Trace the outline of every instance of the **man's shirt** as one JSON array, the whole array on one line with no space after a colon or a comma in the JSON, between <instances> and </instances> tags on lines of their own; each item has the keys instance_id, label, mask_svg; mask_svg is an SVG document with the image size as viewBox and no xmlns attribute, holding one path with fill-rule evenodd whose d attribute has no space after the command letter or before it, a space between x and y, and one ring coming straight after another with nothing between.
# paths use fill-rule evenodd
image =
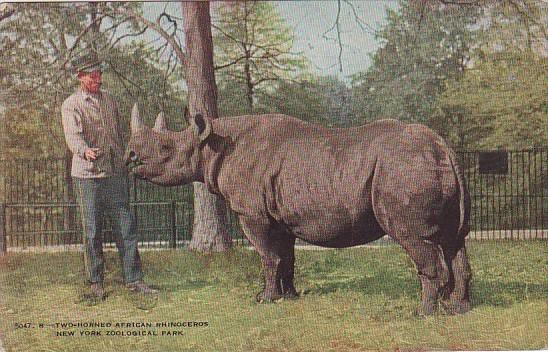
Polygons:
<instances>
[{"instance_id":1,"label":"man's shirt","mask_svg":"<svg viewBox=\"0 0 548 352\"><path fill-rule=\"evenodd\" d=\"M115 102L112 97L105 92L90 94L80 89L66 99L62 106L62 121L66 143L73 154L71 176L81 178L98 178L111 176L124 173L125 169L123 158L124 150L124 145L120 123L120 116ZM94 161L88 161L83 154L87 148L99 148L101 155Z\"/></svg>"}]
</instances>

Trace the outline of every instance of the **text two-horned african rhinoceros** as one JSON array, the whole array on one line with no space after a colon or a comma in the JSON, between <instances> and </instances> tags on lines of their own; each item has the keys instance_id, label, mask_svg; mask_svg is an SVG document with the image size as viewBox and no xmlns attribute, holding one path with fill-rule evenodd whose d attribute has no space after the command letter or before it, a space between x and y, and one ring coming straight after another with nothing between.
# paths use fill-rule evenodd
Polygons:
<instances>
[{"instance_id":1,"label":"text two-horned african rhinoceros","mask_svg":"<svg viewBox=\"0 0 548 352\"><path fill-rule=\"evenodd\" d=\"M260 254L265 272L265 288L257 297L266 301L297 295L294 285L294 246L296 238L324 247L349 247L373 241L387 234L403 247L416 265L422 286L422 314L431 314L437 306L438 298L452 313L461 313L470 309L469 296L470 269L465 250L465 237L468 233L469 197L455 155L442 138L426 127L418 124L407 124L394 120L381 120L357 128L328 129L287 116L276 114L222 118L210 121L199 115L186 117L190 127L180 132L167 131L162 115L158 116L154 129L147 128L140 120L138 109L134 106L131 125L132 133L125 158L136 175L159 185L172 186L196 181L205 183L211 192L221 195L239 218L244 233Z\"/></svg>"}]
</instances>

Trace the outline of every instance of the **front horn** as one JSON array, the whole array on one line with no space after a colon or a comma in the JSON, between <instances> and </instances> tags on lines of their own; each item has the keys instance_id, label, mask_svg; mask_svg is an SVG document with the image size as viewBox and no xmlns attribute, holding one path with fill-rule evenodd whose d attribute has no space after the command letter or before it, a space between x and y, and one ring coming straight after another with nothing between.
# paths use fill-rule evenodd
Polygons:
<instances>
[{"instance_id":1,"label":"front horn","mask_svg":"<svg viewBox=\"0 0 548 352\"><path fill-rule=\"evenodd\" d=\"M137 102L135 103L132 109L131 116L131 132L134 133L144 128L144 124L141 121Z\"/></svg>"}]
</instances>

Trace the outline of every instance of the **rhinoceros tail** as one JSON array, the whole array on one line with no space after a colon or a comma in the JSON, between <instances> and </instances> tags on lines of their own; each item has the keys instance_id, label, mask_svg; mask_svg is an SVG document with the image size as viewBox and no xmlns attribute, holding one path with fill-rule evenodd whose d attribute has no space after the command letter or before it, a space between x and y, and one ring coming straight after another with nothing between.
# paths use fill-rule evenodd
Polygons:
<instances>
[{"instance_id":1,"label":"rhinoceros tail","mask_svg":"<svg viewBox=\"0 0 548 352\"><path fill-rule=\"evenodd\" d=\"M447 151L452 168L454 171L459 190L459 199L460 219L457 234L458 239L464 239L468 235L469 231L470 205L470 197L465 181L462 169L461 168L457 161L457 157L454 151L447 146Z\"/></svg>"}]
</instances>

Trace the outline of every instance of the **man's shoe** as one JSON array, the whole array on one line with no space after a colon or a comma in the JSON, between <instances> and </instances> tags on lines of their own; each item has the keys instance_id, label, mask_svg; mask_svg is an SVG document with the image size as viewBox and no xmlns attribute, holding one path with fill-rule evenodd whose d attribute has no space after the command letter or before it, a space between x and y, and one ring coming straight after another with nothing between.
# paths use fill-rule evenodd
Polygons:
<instances>
[{"instance_id":1,"label":"man's shoe","mask_svg":"<svg viewBox=\"0 0 548 352\"><path fill-rule=\"evenodd\" d=\"M102 283L92 283L90 288L91 294L94 297L102 300L106 297L104 289Z\"/></svg>"},{"instance_id":2,"label":"man's shoe","mask_svg":"<svg viewBox=\"0 0 548 352\"><path fill-rule=\"evenodd\" d=\"M155 294L159 293L159 291L151 288L142 281L138 279L138 281L127 283L126 286L130 291L138 293L147 294Z\"/></svg>"}]
</instances>

